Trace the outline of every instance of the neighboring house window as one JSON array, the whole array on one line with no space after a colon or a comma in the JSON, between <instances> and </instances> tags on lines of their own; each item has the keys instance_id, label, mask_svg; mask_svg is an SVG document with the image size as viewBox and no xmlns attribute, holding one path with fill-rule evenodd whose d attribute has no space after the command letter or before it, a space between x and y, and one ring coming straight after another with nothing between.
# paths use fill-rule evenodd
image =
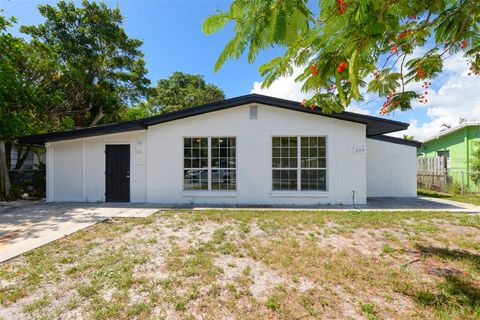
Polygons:
<instances>
[{"instance_id":1,"label":"neighboring house window","mask_svg":"<svg viewBox=\"0 0 480 320\"><path fill-rule=\"evenodd\" d=\"M305 190L326 191L326 137L272 137L272 190L283 190L298 191Z\"/></svg>"},{"instance_id":2,"label":"neighboring house window","mask_svg":"<svg viewBox=\"0 0 480 320\"><path fill-rule=\"evenodd\" d=\"M184 139L184 190L236 190L236 139L232 137L188 137Z\"/></svg>"},{"instance_id":3,"label":"neighboring house window","mask_svg":"<svg viewBox=\"0 0 480 320\"><path fill-rule=\"evenodd\" d=\"M441 151L437 151L437 156L442 157L450 158L449 157L450 153L449 150L445 150Z\"/></svg>"},{"instance_id":4,"label":"neighboring house window","mask_svg":"<svg viewBox=\"0 0 480 320\"><path fill-rule=\"evenodd\" d=\"M446 159L445 164L446 168L449 168L450 166L450 151L448 150L444 150L440 151L437 151L437 156L440 157L444 157Z\"/></svg>"}]
</instances>

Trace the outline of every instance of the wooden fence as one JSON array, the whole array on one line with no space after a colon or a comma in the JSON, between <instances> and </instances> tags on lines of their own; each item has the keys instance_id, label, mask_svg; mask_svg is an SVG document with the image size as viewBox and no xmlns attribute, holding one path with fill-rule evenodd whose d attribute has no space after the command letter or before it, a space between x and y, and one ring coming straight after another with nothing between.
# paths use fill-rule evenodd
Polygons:
<instances>
[{"instance_id":1,"label":"wooden fence","mask_svg":"<svg viewBox=\"0 0 480 320\"><path fill-rule=\"evenodd\" d=\"M475 171L464 168L447 168L445 157L436 157L432 158L417 158L417 187L420 188L443 192L451 192L464 194L465 192L472 193L480 193L480 171Z\"/></svg>"},{"instance_id":2,"label":"wooden fence","mask_svg":"<svg viewBox=\"0 0 480 320\"><path fill-rule=\"evenodd\" d=\"M430 158L417 158L417 184L418 188L428 189L443 192L447 192L448 178L448 173L446 167L446 157L432 157Z\"/></svg>"}]
</instances>

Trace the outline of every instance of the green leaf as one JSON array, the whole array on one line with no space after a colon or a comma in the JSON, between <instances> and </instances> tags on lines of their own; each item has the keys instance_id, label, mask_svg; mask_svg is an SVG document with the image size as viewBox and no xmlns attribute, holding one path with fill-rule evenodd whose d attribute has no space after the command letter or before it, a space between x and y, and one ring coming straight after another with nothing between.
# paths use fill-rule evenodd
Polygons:
<instances>
[{"instance_id":1,"label":"green leaf","mask_svg":"<svg viewBox=\"0 0 480 320\"><path fill-rule=\"evenodd\" d=\"M371 80L368 86L367 92L371 93L375 93L381 96L386 96L390 92L394 92L400 85L401 73L391 73L390 69L385 69L387 70L382 71L378 76Z\"/></svg>"},{"instance_id":2,"label":"green leaf","mask_svg":"<svg viewBox=\"0 0 480 320\"><path fill-rule=\"evenodd\" d=\"M286 33L287 24L286 17L286 12L282 9L275 11L274 16L272 23L272 31L273 29L272 37L272 41L274 42L278 42L283 41Z\"/></svg>"},{"instance_id":3,"label":"green leaf","mask_svg":"<svg viewBox=\"0 0 480 320\"><path fill-rule=\"evenodd\" d=\"M351 94L353 98L353 99L358 100L357 101L361 99L361 96L359 91L358 72L358 60L359 56L358 49L356 49L353 53L350 59L349 64L349 76L351 84Z\"/></svg>"},{"instance_id":4,"label":"green leaf","mask_svg":"<svg viewBox=\"0 0 480 320\"><path fill-rule=\"evenodd\" d=\"M207 18L202 25L202 31L207 34L212 34L218 31L224 27L226 23L230 20L230 16L226 13L222 12L220 12Z\"/></svg>"},{"instance_id":5,"label":"green leaf","mask_svg":"<svg viewBox=\"0 0 480 320\"><path fill-rule=\"evenodd\" d=\"M393 96L391 100L393 102L397 102L398 100L398 108L402 111L410 110L411 108L411 100L417 98L417 93L413 91L407 91L399 93L398 93L394 96Z\"/></svg>"}]
</instances>

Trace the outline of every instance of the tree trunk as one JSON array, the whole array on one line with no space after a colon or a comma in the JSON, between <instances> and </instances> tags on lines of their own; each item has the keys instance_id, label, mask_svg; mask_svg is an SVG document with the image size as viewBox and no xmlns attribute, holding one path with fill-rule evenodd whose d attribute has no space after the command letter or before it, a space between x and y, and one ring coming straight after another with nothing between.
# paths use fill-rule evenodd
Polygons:
<instances>
[{"instance_id":1,"label":"tree trunk","mask_svg":"<svg viewBox=\"0 0 480 320\"><path fill-rule=\"evenodd\" d=\"M5 142L6 158L7 168L10 169L11 167L11 157L12 143L10 142Z\"/></svg>"},{"instance_id":2,"label":"tree trunk","mask_svg":"<svg viewBox=\"0 0 480 320\"><path fill-rule=\"evenodd\" d=\"M31 146L28 146L24 148L18 145L16 145L17 154L17 158L14 169L13 167L13 170L10 175L10 184L14 185L19 183L20 182L21 172L23 165L25 162L31 150ZM24 150L23 154L22 150Z\"/></svg>"},{"instance_id":3,"label":"tree trunk","mask_svg":"<svg viewBox=\"0 0 480 320\"><path fill-rule=\"evenodd\" d=\"M5 141L1 140L0 141L0 196L2 196L6 199L10 199L10 187L11 187L10 183L9 174L7 166L6 159Z\"/></svg>"},{"instance_id":4,"label":"tree trunk","mask_svg":"<svg viewBox=\"0 0 480 320\"><path fill-rule=\"evenodd\" d=\"M24 153L22 155L21 151L22 149L21 147L17 145L17 161L15 166L15 170L20 171L28 156L31 150L31 146L27 146Z\"/></svg>"},{"instance_id":5,"label":"tree trunk","mask_svg":"<svg viewBox=\"0 0 480 320\"><path fill-rule=\"evenodd\" d=\"M89 127L94 126L98 124L98 123L103 117L104 116L103 109L104 108L100 107L94 118L90 124Z\"/></svg>"}]
</instances>

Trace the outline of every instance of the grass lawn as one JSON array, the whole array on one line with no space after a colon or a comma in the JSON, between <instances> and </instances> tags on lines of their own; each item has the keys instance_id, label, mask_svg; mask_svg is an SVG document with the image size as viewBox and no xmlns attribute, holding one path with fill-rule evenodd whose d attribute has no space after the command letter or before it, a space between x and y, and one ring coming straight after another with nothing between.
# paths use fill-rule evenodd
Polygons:
<instances>
[{"instance_id":1,"label":"grass lawn","mask_svg":"<svg viewBox=\"0 0 480 320\"><path fill-rule=\"evenodd\" d=\"M9 319L206 319L310 319L314 318L397 319L480 319L480 215L422 212L321 212L265 211L166 211L141 219L113 219L76 233L0 265L0 318Z\"/></svg>"},{"instance_id":2,"label":"grass lawn","mask_svg":"<svg viewBox=\"0 0 480 320\"><path fill-rule=\"evenodd\" d=\"M468 203L476 205L480 205L480 195L471 193L462 195L460 194L440 193L435 191L424 189L419 189L417 192L418 195L444 199L449 200L461 202Z\"/></svg>"}]
</instances>

